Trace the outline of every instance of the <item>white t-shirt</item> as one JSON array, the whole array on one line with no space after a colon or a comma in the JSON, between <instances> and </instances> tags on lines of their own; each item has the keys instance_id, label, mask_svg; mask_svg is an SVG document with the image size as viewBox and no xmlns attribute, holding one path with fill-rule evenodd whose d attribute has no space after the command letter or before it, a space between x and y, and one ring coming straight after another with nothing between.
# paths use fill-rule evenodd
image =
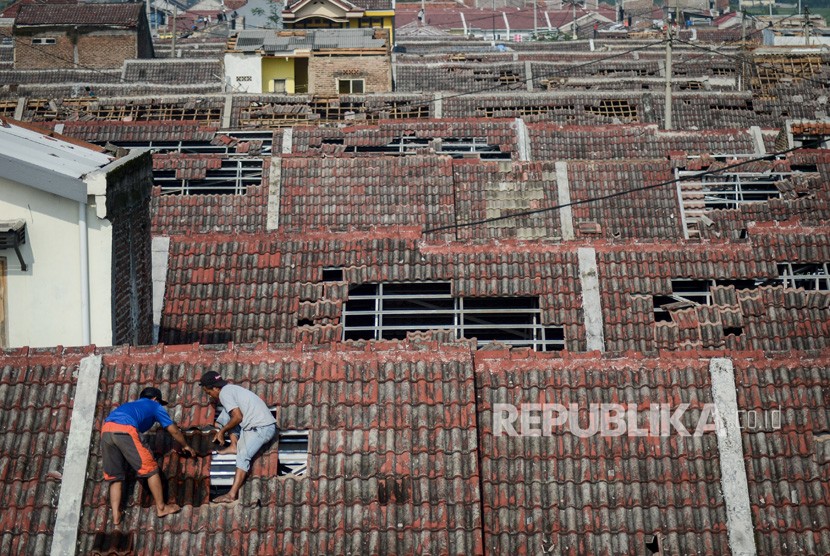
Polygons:
<instances>
[{"instance_id":1,"label":"white t-shirt","mask_svg":"<svg viewBox=\"0 0 830 556\"><path fill-rule=\"evenodd\" d=\"M228 384L221 388L219 396L219 400L223 408L230 414L233 409L238 409L242 412L243 418L240 425L243 430L248 430L259 427L274 424L276 421L264 401L251 391L236 385Z\"/></svg>"}]
</instances>

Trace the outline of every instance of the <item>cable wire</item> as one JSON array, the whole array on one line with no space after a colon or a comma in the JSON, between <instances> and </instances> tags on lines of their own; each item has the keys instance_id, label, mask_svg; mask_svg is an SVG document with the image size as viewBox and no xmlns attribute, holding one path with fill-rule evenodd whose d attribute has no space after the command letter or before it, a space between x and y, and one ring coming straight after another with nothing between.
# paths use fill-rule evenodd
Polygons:
<instances>
[{"instance_id":1,"label":"cable wire","mask_svg":"<svg viewBox=\"0 0 830 556\"><path fill-rule=\"evenodd\" d=\"M783 156L792 152L809 148L802 145L785 150L767 154L759 157L749 159L712 170L703 171L692 175L665 181L589 198L555 205L550 207L524 211L502 216L483 219L469 222L453 224L426 229L421 233L426 234L447 230L455 230L520 217L560 210L564 208L598 202L639 192L676 184L684 180L712 175L756 162L765 161L775 157ZM821 142L818 138L815 143Z\"/></svg>"},{"instance_id":2,"label":"cable wire","mask_svg":"<svg viewBox=\"0 0 830 556\"><path fill-rule=\"evenodd\" d=\"M830 85L830 81L822 81L788 71L773 65L756 62L753 58L744 55L736 54L730 54L719 52L715 50L698 45L690 42L675 38L676 41L693 47L694 48L705 51L720 54L720 55L748 63L753 64L757 67L768 69L787 75L824 86Z\"/></svg>"}]
</instances>

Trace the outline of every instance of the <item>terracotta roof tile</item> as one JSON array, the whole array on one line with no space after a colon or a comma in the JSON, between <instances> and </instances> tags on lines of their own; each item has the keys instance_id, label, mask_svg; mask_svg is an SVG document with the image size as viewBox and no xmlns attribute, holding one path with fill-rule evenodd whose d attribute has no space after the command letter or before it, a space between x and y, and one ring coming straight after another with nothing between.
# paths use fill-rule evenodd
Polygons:
<instances>
[{"instance_id":1,"label":"terracotta roof tile","mask_svg":"<svg viewBox=\"0 0 830 556\"><path fill-rule=\"evenodd\" d=\"M31 349L3 356L0 352L0 427L5 432L0 443L4 456L0 462L0 495L5 502L0 523L0 546L3 552L14 553L48 552L55 524L57 501L60 488L74 395L79 355L64 355L61 349L41 354Z\"/></svg>"},{"instance_id":2,"label":"terracotta roof tile","mask_svg":"<svg viewBox=\"0 0 830 556\"><path fill-rule=\"evenodd\" d=\"M245 349L211 351L199 348L182 354L140 356L145 362L135 367L131 356L105 356L102 382L109 394L99 398L95 430L113 407L136 397L136 384L152 381L170 398L172 414L185 428L212 422L213 407L195 382L206 367L214 369L233 382L249 388L275 407L280 429L309 430L309 466L306 476L276 478L277 452L272 446L255 459L238 505L208 505L210 457L182 460L172 448L173 441L163 434L151 435L150 445L159 456L172 501L183 506L183 511L160 528L151 510L136 508L126 512L126 527L143 533L133 536L136 553L211 546L211 550L234 547L258 554L376 552L473 554L482 553L472 363L466 348L437 348L441 356L424 362L425 351L394 348L378 351L346 350L306 353L299 350ZM93 456L84 501L86 507L80 528L80 551L87 552L107 519L106 486L101 477L100 458ZM130 495L133 504L149 507L150 499L138 487ZM207 450L211 449L191 429L188 435ZM93 439L92 454L99 453L97 433ZM440 404L439 393L448 399Z\"/></svg>"},{"instance_id":3,"label":"terracotta roof tile","mask_svg":"<svg viewBox=\"0 0 830 556\"><path fill-rule=\"evenodd\" d=\"M103 4L85 4L69 5L56 3L43 5L39 4L30 4L21 6L15 20L15 26L60 25L102 25L131 28L137 27L143 9L141 3Z\"/></svg>"}]
</instances>

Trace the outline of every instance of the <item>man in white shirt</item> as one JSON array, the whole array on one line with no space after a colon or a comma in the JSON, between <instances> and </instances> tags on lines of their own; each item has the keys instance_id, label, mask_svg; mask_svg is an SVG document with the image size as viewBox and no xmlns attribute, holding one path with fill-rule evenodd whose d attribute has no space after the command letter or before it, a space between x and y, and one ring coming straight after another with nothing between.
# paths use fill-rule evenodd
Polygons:
<instances>
[{"instance_id":1,"label":"man in white shirt","mask_svg":"<svg viewBox=\"0 0 830 556\"><path fill-rule=\"evenodd\" d=\"M239 491L250 469L251 460L265 443L271 440L276 434L276 421L265 402L250 390L228 383L215 371L207 371L201 378L199 383L204 391L213 399L218 401L222 407L222 411L216 422L219 429L215 434L214 441L224 447L226 434L230 433L230 446L219 451L219 453L236 453L236 471L232 487L228 493L216 498L214 502L234 502L238 497Z\"/></svg>"}]
</instances>

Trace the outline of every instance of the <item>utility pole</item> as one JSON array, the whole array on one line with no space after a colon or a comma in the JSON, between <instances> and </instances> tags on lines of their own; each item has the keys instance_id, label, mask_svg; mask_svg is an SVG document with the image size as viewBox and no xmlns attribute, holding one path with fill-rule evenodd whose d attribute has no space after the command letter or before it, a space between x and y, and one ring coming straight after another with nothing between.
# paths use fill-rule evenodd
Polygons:
<instances>
[{"instance_id":1,"label":"utility pole","mask_svg":"<svg viewBox=\"0 0 830 556\"><path fill-rule=\"evenodd\" d=\"M533 4L534 27L534 40L538 40L538 33L537 10L537 0L532 0Z\"/></svg>"},{"instance_id":2,"label":"utility pole","mask_svg":"<svg viewBox=\"0 0 830 556\"><path fill-rule=\"evenodd\" d=\"M177 9L176 4L173 4L172 35L171 58L175 58L176 39L177 31Z\"/></svg>"},{"instance_id":3,"label":"utility pole","mask_svg":"<svg viewBox=\"0 0 830 556\"><path fill-rule=\"evenodd\" d=\"M493 0L492 5L492 28L493 40L495 43L496 39L496 34L495 32L496 28L495 19L496 19L495 15L495 11L496 7L495 0Z\"/></svg>"},{"instance_id":4,"label":"utility pole","mask_svg":"<svg viewBox=\"0 0 830 556\"><path fill-rule=\"evenodd\" d=\"M743 91L743 83L746 71L745 59L747 54L746 37L746 15L744 10L741 10L741 16L742 36L741 43L742 55L740 59L741 67L740 65L741 70L738 76L738 91Z\"/></svg>"},{"instance_id":5,"label":"utility pole","mask_svg":"<svg viewBox=\"0 0 830 556\"><path fill-rule=\"evenodd\" d=\"M573 19L572 22L572 26L573 30L572 37L573 40L577 40L577 35L576 12L576 0L571 0L572 8L572 15Z\"/></svg>"},{"instance_id":6,"label":"utility pole","mask_svg":"<svg viewBox=\"0 0 830 556\"><path fill-rule=\"evenodd\" d=\"M667 17L666 28L666 56L665 73L666 77L665 92L665 130L672 130L672 39L672 29Z\"/></svg>"},{"instance_id":7,"label":"utility pole","mask_svg":"<svg viewBox=\"0 0 830 556\"><path fill-rule=\"evenodd\" d=\"M809 6L804 6L804 22L805 42L805 46L810 46L811 30L811 24L810 19Z\"/></svg>"}]
</instances>

